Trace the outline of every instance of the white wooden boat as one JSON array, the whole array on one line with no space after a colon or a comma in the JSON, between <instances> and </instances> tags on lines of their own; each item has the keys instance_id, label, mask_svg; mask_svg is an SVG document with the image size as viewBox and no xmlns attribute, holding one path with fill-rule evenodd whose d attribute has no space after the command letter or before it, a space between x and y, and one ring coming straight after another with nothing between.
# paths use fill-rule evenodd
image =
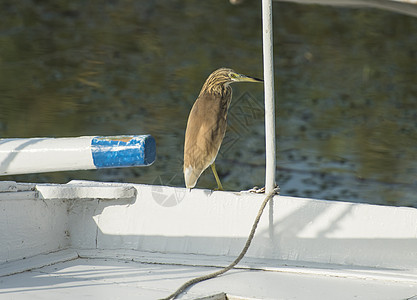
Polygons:
<instances>
[{"instance_id":1,"label":"white wooden boat","mask_svg":"<svg viewBox=\"0 0 417 300\"><path fill-rule=\"evenodd\" d=\"M218 192L159 186L74 181L63 185L0 182L0 299L158 299L167 296L188 279L211 272L231 262L242 249L264 195L246 193ZM235 269L217 278L197 284L181 295L180 299L417 299L417 210L413 208L379 206L363 204L275 196L261 219L256 235L246 256Z\"/></svg>"},{"instance_id":2,"label":"white wooden boat","mask_svg":"<svg viewBox=\"0 0 417 300\"><path fill-rule=\"evenodd\" d=\"M266 195L243 192L239 193L132 184L73 181L67 184L27 184L12 182L0 182L0 299L159 299L168 296L187 280L211 272L229 264L239 254L245 243L255 216ZM379 206L364 204L275 196L260 221L256 234L247 254L235 269L217 278L196 284L180 295L179 299L362 299L366 300L417 299L417 210L413 208ZM275 143L273 102L272 17L270 1L264 0L264 41L266 101L266 157L267 164L266 189L272 190L275 177ZM25 151L43 155L31 140L22 143L14 141L0 144L6 147L17 143L0 161L0 171L4 174L21 174L21 166L27 167L34 162ZM106 149L104 157L96 161L91 154L96 150L93 137L79 140L85 146L80 168L108 167ZM62 160L59 151L54 153L56 160L46 168L57 166ZM152 164L155 152L150 152L150 160L142 160L139 165ZM71 169L80 161L76 159L62 168ZM39 143L55 142L42 139ZM130 146L132 140L122 141ZM112 144L119 139L109 139Z\"/></svg>"}]
</instances>

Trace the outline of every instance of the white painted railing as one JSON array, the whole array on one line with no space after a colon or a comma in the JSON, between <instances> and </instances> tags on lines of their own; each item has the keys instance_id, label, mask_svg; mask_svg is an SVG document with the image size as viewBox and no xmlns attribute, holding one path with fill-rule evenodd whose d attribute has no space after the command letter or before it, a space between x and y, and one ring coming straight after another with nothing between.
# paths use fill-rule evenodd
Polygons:
<instances>
[{"instance_id":1,"label":"white painted railing","mask_svg":"<svg viewBox=\"0 0 417 300\"><path fill-rule=\"evenodd\" d=\"M60 171L121 167L144 166L150 165L154 162L156 155L155 139L150 135L128 136L98 137L93 136L70 138L28 138L0 139L0 175L8 175Z\"/></svg>"},{"instance_id":2,"label":"white painted railing","mask_svg":"<svg viewBox=\"0 0 417 300\"><path fill-rule=\"evenodd\" d=\"M288 2L292 2L308 4L316 4L336 6L355 7L368 7L380 9L404 14L412 16L417 17L417 0L273 0L275 1Z\"/></svg>"}]
</instances>

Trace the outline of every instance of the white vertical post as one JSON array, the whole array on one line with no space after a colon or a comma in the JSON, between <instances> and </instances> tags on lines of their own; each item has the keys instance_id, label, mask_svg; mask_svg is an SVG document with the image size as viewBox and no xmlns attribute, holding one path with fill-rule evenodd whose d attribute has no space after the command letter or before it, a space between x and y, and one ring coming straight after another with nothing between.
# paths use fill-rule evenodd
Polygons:
<instances>
[{"instance_id":1,"label":"white vertical post","mask_svg":"<svg viewBox=\"0 0 417 300\"><path fill-rule=\"evenodd\" d=\"M274 83L273 45L272 7L272 0L262 0L263 39L263 56L264 64L265 114L265 128L266 150L266 173L265 184L266 194L270 193L275 188L276 154L275 129Z\"/></svg>"}]
</instances>

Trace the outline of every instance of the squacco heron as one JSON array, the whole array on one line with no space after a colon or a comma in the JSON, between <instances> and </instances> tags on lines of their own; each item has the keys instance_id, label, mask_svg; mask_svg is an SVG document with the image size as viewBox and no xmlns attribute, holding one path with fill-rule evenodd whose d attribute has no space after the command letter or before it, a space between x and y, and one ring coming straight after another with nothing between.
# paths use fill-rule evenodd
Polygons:
<instances>
[{"instance_id":1,"label":"squacco heron","mask_svg":"<svg viewBox=\"0 0 417 300\"><path fill-rule=\"evenodd\" d=\"M185 133L184 156L184 172L185 184L187 188L193 188L201 174L210 166L212 170L218 186L217 190L223 190L223 188L215 167L215 160L226 132L228 109L230 105L232 97L232 89L229 84L236 82L263 82L263 80L247 76L237 73L231 69L225 68L220 68L210 74L203 86L190 112Z\"/></svg>"}]
</instances>

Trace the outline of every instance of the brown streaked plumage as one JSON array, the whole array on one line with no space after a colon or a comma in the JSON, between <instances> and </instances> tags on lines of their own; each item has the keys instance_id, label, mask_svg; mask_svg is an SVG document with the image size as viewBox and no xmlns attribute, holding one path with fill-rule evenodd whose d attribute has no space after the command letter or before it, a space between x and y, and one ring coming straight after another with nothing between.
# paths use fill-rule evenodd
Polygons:
<instances>
[{"instance_id":1,"label":"brown streaked plumage","mask_svg":"<svg viewBox=\"0 0 417 300\"><path fill-rule=\"evenodd\" d=\"M225 134L227 125L227 115L232 97L232 89L229 85L234 82L262 82L262 80L250 77L237 73L231 69L225 68L220 68L209 75L201 90L199 95L192 108L189 115L185 136L184 153L184 172L185 184L187 188L193 188L203 171L211 165L219 190L223 189L217 174L214 163Z\"/></svg>"}]
</instances>

